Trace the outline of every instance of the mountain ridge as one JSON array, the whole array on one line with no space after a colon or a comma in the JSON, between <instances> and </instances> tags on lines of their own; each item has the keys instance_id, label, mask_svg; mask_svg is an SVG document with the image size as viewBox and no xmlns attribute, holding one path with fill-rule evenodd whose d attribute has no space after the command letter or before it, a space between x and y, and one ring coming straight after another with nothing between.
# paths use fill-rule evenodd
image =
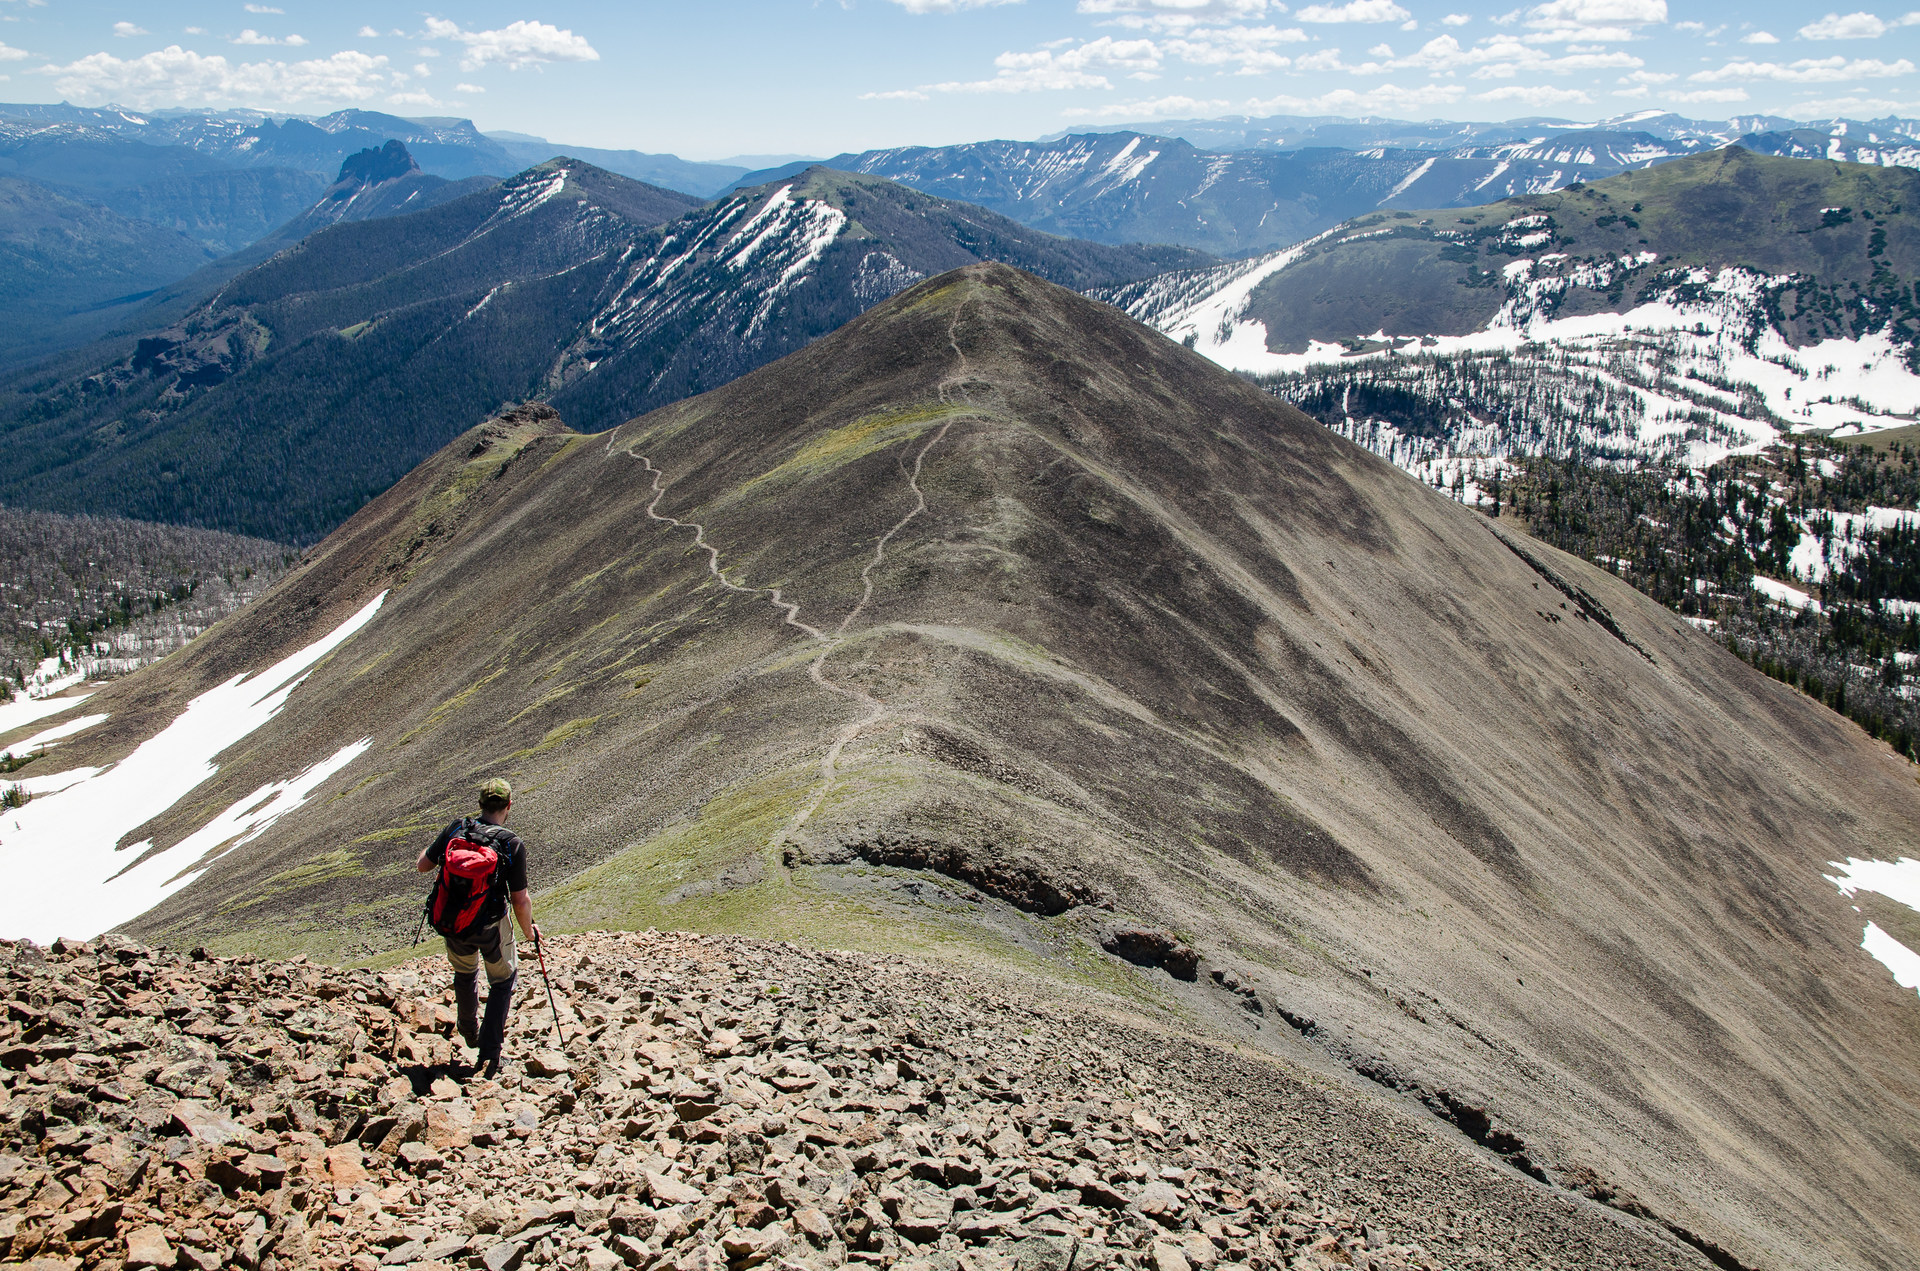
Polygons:
<instances>
[{"instance_id":1,"label":"mountain ridge","mask_svg":"<svg viewBox=\"0 0 1920 1271\"><path fill-rule=\"evenodd\" d=\"M466 806L475 774L504 772L521 792L517 824L542 850L542 916L557 929L681 926L1004 961L1064 980L1115 974L1262 1047L1295 1041L1445 1115L1556 1185L1655 1214L1747 1265L1898 1267L1911 1240L1914 999L1859 947L1860 918L1823 875L1831 862L1920 834L1909 765L1598 569L1517 539L1120 313L1000 265L978 265L922 282L778 363L589 439L537 407L483 425L362 510L251 610L173 660L100 690L86 708L108 719L60 743L74 771L125 764L195 701L267 662L305 678L234 738L213 778L139 823L62 829L63 808L108 806L107 773L26 805L17 835L65 834L63 904L157 905L126 925L148 938L353 956L403 944L418 906L402 886L418 838ZM329 858L325 871L284 877L286 855Z\"/></svg>"},{"instance_id":2,"label":"mountain ridge","mask_svg":"<svg viewBox=\"0 0 1920 1271\"><path fill-rule=\"evenodd\" d=\"M218 292L135 343L15 376L0 397L0 449L21 466L0 496L53 511L115 510L223 528L234 524L285 541L316 539L465 427L512 401L546 399L592 430L716 385L802 346L920 278L991 255L1080 287L1133 279L1211 258L1184 248L1116 247L1057 239L986 212L908 191L879 179L820 172L697 207L695 200L564 159L410 215L335 225L306 236L236 276L202 279L199 293ZM311 442L289 452L280 437L354 437L334 458ZM403 177L369 188L403 200L430 177ZM369 207L361 185L336 187L344 207Z\"/></svg>"}]
</instances>

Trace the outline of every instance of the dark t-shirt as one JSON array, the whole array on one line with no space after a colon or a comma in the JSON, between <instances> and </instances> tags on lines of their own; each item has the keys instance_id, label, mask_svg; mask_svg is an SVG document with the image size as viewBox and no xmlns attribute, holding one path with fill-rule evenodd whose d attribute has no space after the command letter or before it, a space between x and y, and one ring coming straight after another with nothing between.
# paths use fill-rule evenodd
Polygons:
<instances>
[{"instance_id":1,"label":"dark t-shirt","mask_svg":"<svg viewBox=\"0 0 1920 1271\"><path fill-rule=\"evenodd\" d=\"M427 859L436 866L442 864L448 843L455 837L464 837L471 841L485 841L499 853L509 894L527 889L526 847L520 838L503 827L482 822L475 818L463 818L444 829L427 852Z\"/></svg>"}]
</instances>

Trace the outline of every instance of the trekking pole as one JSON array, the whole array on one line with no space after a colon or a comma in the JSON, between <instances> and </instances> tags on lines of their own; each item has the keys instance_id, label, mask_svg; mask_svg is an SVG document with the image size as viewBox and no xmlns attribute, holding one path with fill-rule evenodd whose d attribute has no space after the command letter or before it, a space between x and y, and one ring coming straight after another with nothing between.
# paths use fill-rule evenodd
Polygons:
<instances>
[{"instance_id":1,"label":"trekking pole","mask_svg":"<svg viewBox=\"0 0 1920 1271\"><path fill-rule=\"evenodd\" d=\"M549 1000L556 1037L556 1041L560 1048L564 1050L564 1039L561 1031L557 1013L557 1006L544 958L543 942L537 924L534 927L534 943L537 957Z\"/></svg>"}]
</instances>

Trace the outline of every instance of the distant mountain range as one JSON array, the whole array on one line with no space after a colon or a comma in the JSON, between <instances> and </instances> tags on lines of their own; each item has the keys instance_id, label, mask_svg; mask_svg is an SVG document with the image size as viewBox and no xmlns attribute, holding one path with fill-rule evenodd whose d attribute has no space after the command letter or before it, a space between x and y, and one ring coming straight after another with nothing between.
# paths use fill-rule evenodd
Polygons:
<instances>
[{"instance_id":1,"label":"distant mountain range","mask_svg":"<svg viewBox=\"0 0 1920 1271\"><path fill-rule=\"evenodd\" d=\"M840 155L824 162L836 169L877 174L947 198L964 199L1050 232L1106 242L1167 241L1226 255L1246 255L1294 244L1354 217L1383 208L1474 207L1512 196L1543 193L1711 150L1734 141L1755 152L1920 167L1920 127L1898 119L1874 125L1838 123L1825 131L1767 116L1709 125L1671 115L1591 126L1526 120L1496 125L1353 120L1251 121L1239 126L1214 122L1151 132L1116 130L1064 135L1043 142L990 141L943 147L909 147ZM779 178L803 164L746 174L742 185ZM1195 138L1214 138L1206 149Z\"/></svg>"},{"instance_id":2,"label":"distant mountain range","mask_svg":"<svg viewBox=\"0 0 1920 1271\"><path fill-rule=\"evenodd\" d=\"M119 140L161 151L186 151L225 168L281 167L325 176L335 172L348 155L395 140L402 141L425 172L452 179L481 175L503 177L567 152L611 171L696 194L716 194L745 171L736 165L689 162L670 155L564 146L518 132L482 133L470 120L441 117L412 119L351 108L320 117L274 116L251 110L142 112L119 109L30 104L0 104L1 136L32 138L59 146ZM161 156L147 156L148 162L164 162Z\"/></svg>"},{"instance_id":3,"label":"distant mountain range","mask_svg":"<svg viewBox=\"0 0 1920 1271\"><path fill-rule=\"evenodd\" d=\"M1451 150L1455 148L1533 142L1571 132L1636 132L1667 141L1695 140L1726 144L1757 133L1809 130L1871 145L1920 138L1920 121L1891 116L1866 122L1839 118L1823 121L1799 121L1772 115L1738 115L1722 120L1702 120L1654 109L1588 122L1541 116L1494 122L1432 120L1412 121L1373 117L1307 116L1224 117L1200 120L1175 120L1082 127L1073 132L1138 132L1184 140L1199 148L1214 151L1308 148ZM1063 131L1042 140L1057 140L1070 134Z\"/></svg>"},{"instance_id":4,"label":"distant mountain range","mask_svg":"<svg viewBox=\"0 0 1920 1271\"><path fill-rule=\"evenodd\" d=\"M12 302L0 315L0 368L21 364L99 336L127 319L140 303L219 258L269 244L281 246L336 218L343 197L337 174L358 154L398 143L420 171L413 188L383 187L384 195L424 207L447 181L487 184L563 153L566 148L521 133L483 134L466 119L410 119L353 109L314 119L269 116L249 111L149 113L59 105L0 104L0 175L15 213L0 234L0 294ZM746 171L738 165L690 163L669 155L594 149L580 155L608 170L703 197L717 192ZM355 207L354 216L374 215L375 209ZM252 249L245 262L264 258Z\"/></svg>"},{"instance_id":5,"label":"distant mountain range","mask_svg":"<svg viewBox=\"0 0 1920 1271\"><path fill-rule=\"evenodd\" d=\"M217 293L132 345L77 353L0 387L0 502L65 511L111 510L145 519L251 531L288 542L321 536L440 445L506 403L539 397L587 430L604 429L651 408L715 387L808 343L925 276L984 259L1001 261L1082 290L1216 262L1192 249L1123 247L1054 238L993 214L872 178L817 171L708 204L570 160L556 160L413 214L332 225L221 283ZM400 147L367 156L359 174L383 179L355 185L351 171L316 211L388 207L457 190L413 170Z\"/></svg>"}]
</instances>

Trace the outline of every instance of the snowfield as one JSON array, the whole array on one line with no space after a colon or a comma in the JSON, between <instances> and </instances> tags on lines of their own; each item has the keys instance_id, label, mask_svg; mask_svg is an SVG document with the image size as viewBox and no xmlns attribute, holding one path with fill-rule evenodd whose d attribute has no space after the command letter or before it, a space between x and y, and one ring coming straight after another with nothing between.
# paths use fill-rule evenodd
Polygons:
<instances>
[{"instance_id":1,"label":"snowfield","mask_svg":"<svg viewBox=\"0 0 1920 1271\"><path fill-rule=\"evenodd\" d=\"M354 742L285 781L270 783L239 800L176 846L141 861L150 840L119 848L124 837L173 806L217 773L216 757L272 719L313 667L371 621L387 597L384 591L332 632L257 675L240 675L196 697L174 721L115 765L40 776L20 784L37 797L0 819L0 858L12 882L0 892L0 936L48 942L61 935L88 938L132 920L190 883L224 851L255 836L310 797L319 785L363 753L370 742ZM104 715L75 723L100 723Z\"/></svg>"},{"instance_id":2,"label":"snowfield","mask_svg":"<svg viewBox=\"0 0 1920 1271\"><path fill-rule=\"evenodd\" d=\"M1839 873L1824 876L1837 886L1842 894L1850 898L1863 890L1877 893L1920 912L1920 860L1904 857L1894 862L1850 858L1844 862L1830 862L1830 867ZM1920 989L1920 956L1870 920L1864 930L1861 948L1888 967L1901 987Z\"/></svg>"}]
</instances>

